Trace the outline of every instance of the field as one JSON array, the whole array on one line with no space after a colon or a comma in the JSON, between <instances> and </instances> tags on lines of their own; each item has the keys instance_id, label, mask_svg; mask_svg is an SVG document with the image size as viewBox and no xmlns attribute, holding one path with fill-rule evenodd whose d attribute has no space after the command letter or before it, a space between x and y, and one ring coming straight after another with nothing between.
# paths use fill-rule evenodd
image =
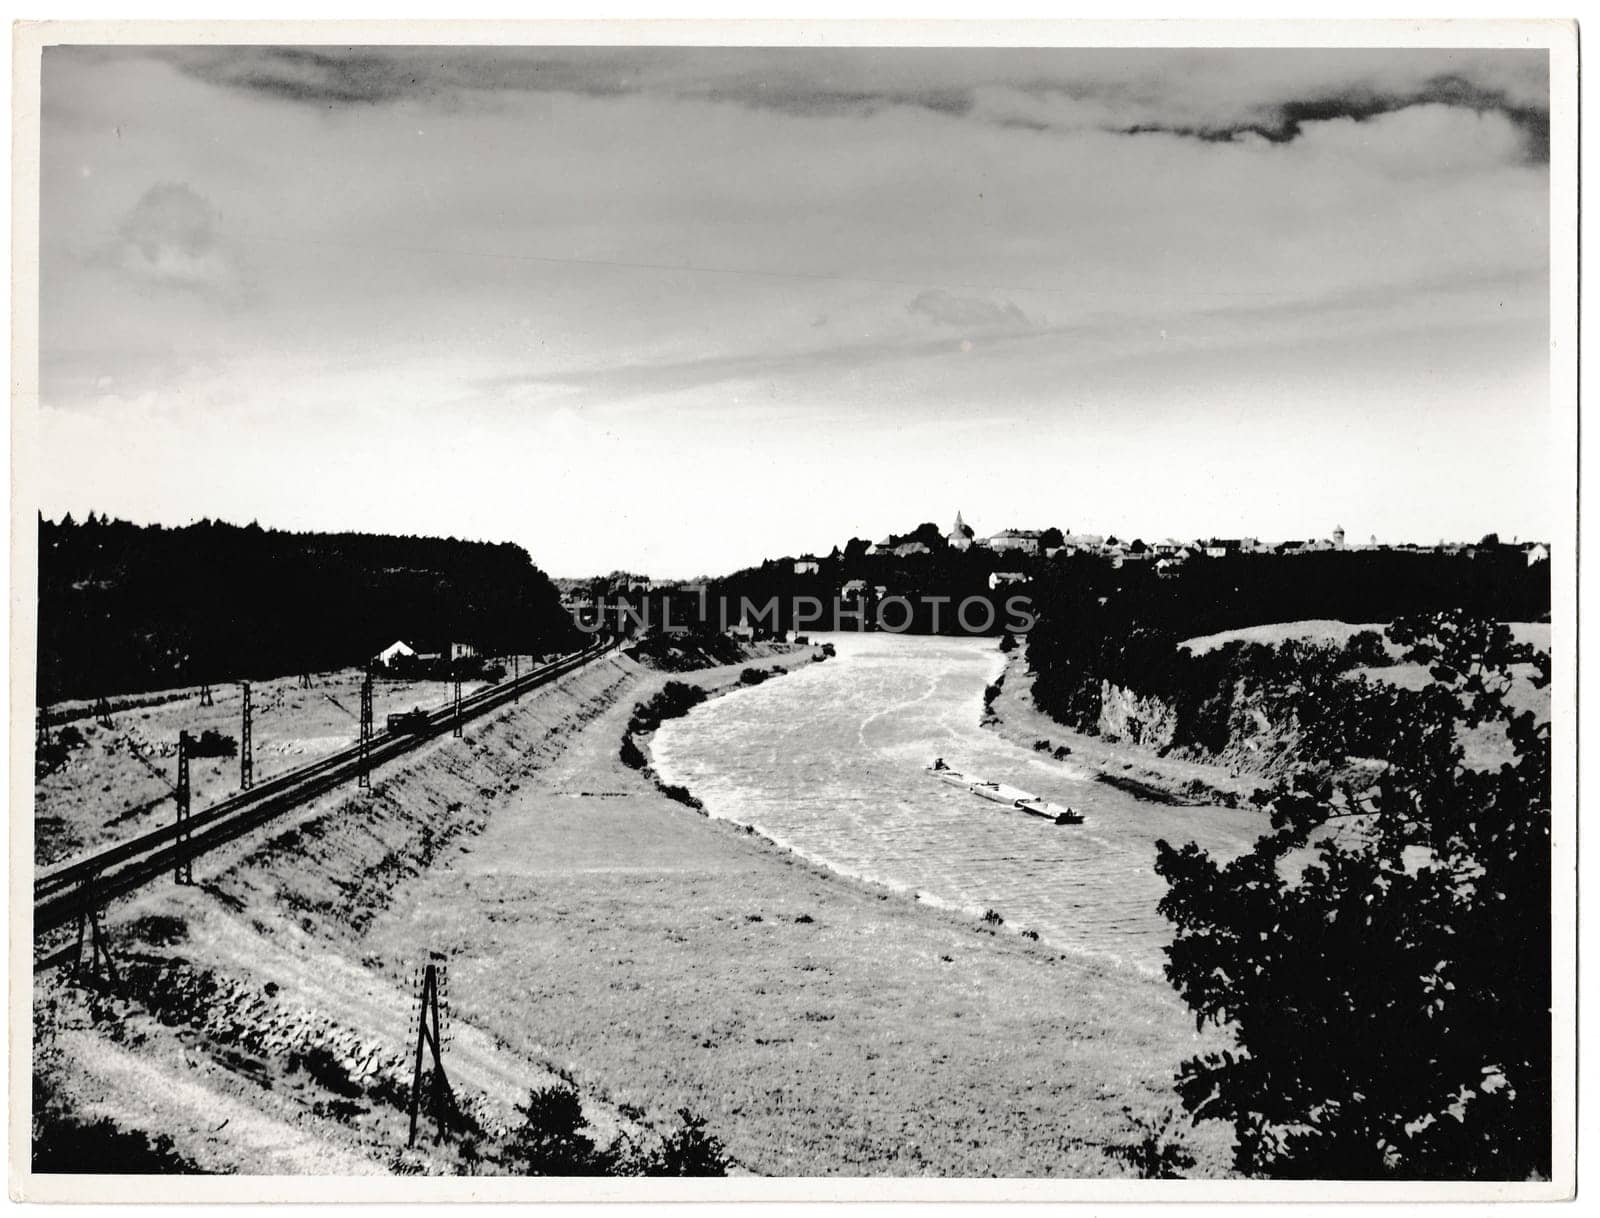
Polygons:
<instances>
[{"instance_id":1,"label":"field","mask_svg":"<svg viewBox=\"0 0 1600 1218\"><path fill-rule=\"evenodd\" d=\"M51 707L54 730L61 731L63 719L83 740L69 751L67 763L35 783L35 863L49 865L158 826L172 818L178 731L187 729L193 737L210 729L239 740L242 694L237 683L213 686L213 706L200 706L199 690L168 691L112 701L112 727L102 726L81 702ZM312 687L302 689L296 676L252 684L254 774L257 782L353 744L358 736L361 671L353 668L311 675ZM381 730L387 713L440 707L454 696L453 683L376 679L372 704L375 726ZM193 759L190 766L193 806L198 809L240 789L239 759L235 757ZM481 681L462 682L463 697L484 685ZM525 672L531 658L520 658Z\"/></svg>"}]
</instances>

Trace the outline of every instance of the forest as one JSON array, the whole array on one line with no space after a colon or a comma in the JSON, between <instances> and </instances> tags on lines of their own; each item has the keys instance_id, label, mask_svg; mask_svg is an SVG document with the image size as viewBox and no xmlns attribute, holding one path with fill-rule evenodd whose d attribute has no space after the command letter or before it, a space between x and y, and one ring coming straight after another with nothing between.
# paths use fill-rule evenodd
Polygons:
<instances>
[{"instance_id":1,"label":"forest","mask_svg":"<svg viewBox=\"0 0 1600 1218\"><path fill-rule=\"evenodd\" d=\"M482 654L544 653L583 643L549 580L520 546L437 538L341 533L295 533L205 520L183 527L143 526L90 514L81 524L71 518L38 521L38 703L228 680L258 679L358 664L398 638L429 648L468 641Z\"/></svg>"}]
</instances>

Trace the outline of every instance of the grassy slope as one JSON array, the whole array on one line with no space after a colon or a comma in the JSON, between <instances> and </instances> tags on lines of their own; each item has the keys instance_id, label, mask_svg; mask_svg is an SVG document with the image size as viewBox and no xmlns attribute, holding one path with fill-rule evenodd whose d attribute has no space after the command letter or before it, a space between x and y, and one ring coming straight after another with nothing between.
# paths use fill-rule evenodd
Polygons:
<instances>
[{"instance_id":1,"label":"grassy slope","mask_svg":"<svg viewBox=\"0 0 1600 1218\"><path fill-rule=\"evenodd\" d=\"M1114 1175L1123 1170L1100 1147L1126 1137L1123 1104L1148 1117L1168 1103L1171 1071L1196 1045L1192 1023L1160 982L1071 962L1023 940L816 869L725 822L710 821L668 800L617 760L617 745L630 707L665 679L652 676L593 722L492 821L470 851L425 878L414 899L377 921L366 947L385 957L424 941L452 955L454 992L483 1028L529 1055L551 1055L587 1087L617 1103L656 1113L686 1105L705 1115L744 1167L768 1174ZM1190 1134L1207 1173L1226 1169L1225 1137L1210 1129ZM693 678L714 684L736 678L735 666Z\"/></svg>"}]
</instances>

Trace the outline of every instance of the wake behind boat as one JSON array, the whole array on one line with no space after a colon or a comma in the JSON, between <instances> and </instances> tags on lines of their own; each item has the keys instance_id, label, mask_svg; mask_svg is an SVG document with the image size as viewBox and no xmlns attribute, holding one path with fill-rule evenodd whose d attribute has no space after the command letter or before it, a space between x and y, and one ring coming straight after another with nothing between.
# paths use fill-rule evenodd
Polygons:
<instances>
[{"instance_id":1,"label":"wake behind boat","mask_svg":"<svg viewBox=\"0 0 1600 1218\"><path fill-rule=\"evenodd\" d=\"M988 781L955 770L945 765L941 757L925 770L947 784L965 789L985 799L1019 809L1032 815L1051 820L1057 825L1082 824L1085 817L1071 808L1053 804L1030 793L1006 784Z\"/></svg>"}]
</instances>

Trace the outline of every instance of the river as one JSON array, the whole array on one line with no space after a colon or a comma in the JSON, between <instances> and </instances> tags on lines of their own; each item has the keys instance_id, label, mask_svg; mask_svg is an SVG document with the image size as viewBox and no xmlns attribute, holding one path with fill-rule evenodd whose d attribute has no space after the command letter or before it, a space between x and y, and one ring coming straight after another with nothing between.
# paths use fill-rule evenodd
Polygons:
<instances>
[{"instance_id":1,"label":"river","mask_svg":"<svg viewBox=\"0 0 1600 1218\"><path fill-rule=\"evenodd\" d=\"M993 640L850 633L816 637L834 642L838 657L721 697L661 726L650 747L662 780L685 785L703 801L709 815L741 823L818 864L978 916L994 909L1012 930L1032 930L1053 947L1158 975L1171 930L1155 909L1166 885L1153 871L1156 840L1195 841L1222 856L1243 851L1267 826L1257 809L1174 807L1146 802L1095 781L1087 771L1016 746L980 726L983 691L1004 663ZM963 772L1010 783L1086 814L1082 826L1057 826L940 783L923 771L936 755Z\"/></svg>"}]
</instances>

